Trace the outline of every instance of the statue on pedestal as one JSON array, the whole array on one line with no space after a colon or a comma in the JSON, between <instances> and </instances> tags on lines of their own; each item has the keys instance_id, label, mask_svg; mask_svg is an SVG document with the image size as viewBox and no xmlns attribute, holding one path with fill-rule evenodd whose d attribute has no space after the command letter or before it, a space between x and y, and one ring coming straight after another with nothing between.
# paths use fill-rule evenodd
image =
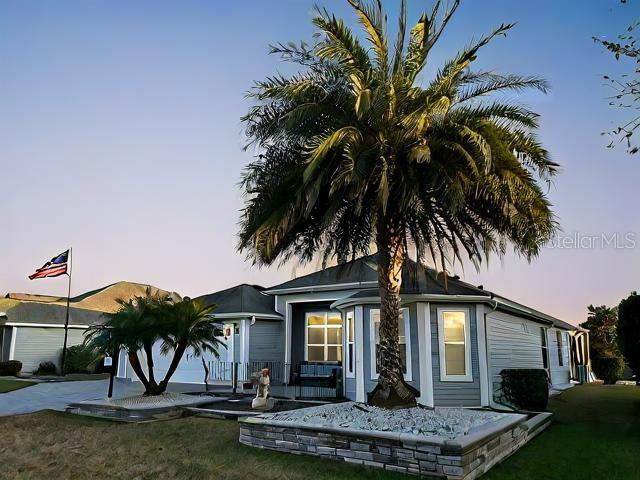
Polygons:
<instances>
[{"instance_id":1,"label":"statue on pedestal","mask_svg":"<svg viewBox=\"0 0 640 480\"><path fill-rule=\"evenodd\" d=\"M274 406L274 400L268 397L269 393L270 380L269 375L269 368L265 368L251 376L257 387L256 397L252 400L252 409L269 410Z\"/></svg>"}]
</instances>

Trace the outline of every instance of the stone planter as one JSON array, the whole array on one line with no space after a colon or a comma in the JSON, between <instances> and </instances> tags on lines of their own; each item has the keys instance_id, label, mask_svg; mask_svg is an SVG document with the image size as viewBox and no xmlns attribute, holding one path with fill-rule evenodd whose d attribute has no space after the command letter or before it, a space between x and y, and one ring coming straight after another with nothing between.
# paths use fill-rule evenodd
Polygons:
<instances>
[{"instance_id":1,"label":"stone planter","mask_svg":"<svg viewBox=\"0 0 640 480\"><path fill-rule=\"evenodd\" d=\"M240 419L240 443L254 447L328 458L366 466L434 478L462 479L468 480L477 478L499 462L520 448L551 423L551 413L541 413L532 415L512 414L469 431L467 435L452 438L418 435L386 431L375 431L312 425L287 421L272 420L268 414Z\"/></svg>"}]
</instances>

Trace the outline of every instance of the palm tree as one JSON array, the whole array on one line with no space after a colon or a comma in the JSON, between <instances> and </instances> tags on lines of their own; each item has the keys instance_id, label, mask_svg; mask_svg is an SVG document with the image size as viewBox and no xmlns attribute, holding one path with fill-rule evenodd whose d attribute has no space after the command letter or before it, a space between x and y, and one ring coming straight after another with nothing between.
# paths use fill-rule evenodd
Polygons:
<instances>
[{"instance_id":1,"label":"palm tree","mask_svg":"<svg viewBox=\"0 0 640 480\"><path fill-rule=\"evenodd\" d=\"M175 301L168 295L152 292L148 287L144 296L137 296L129 300L117 299L121 309L110 316L104 324L91 326L85 335L85 343L100 352L116 357L122 350L126 352L130 365L145 388L145 395L158 395L164 393L170 380L187 348L192 348L194 356L200 356L205 352L210 352L217 356L217 349L222 343L214 337L214 321L210 314L215 306L205 306L196 301L186 298ZM157 342L161 342L161 354L166 355L173 351L171 364L163 380L157 382L154 372L153 347ZM147 368L143 369L139 355L143 351Z\"/></svg>"},{"instance_id":2,"label":"palm tree","mask_svg":"<svg viewBox=\"0 0 640 480\"><path fill-rule=\"evenodd\" d=\"M396 43L391 49L386 33L386 16L379 0L372 5L356 0L349 0L364 31L366 46L341 21L324 9L317 8L313 23L318 30L315 42L272 46L270 51L299 66L300 72L290 76L277 75L258 82L247 96L256 103L243 118L249 140L247 146L259 149L259 158L247 167L242 180L246 201L241 220L239 248L261 265L296 257L307 262L321 251L325 262L334 256L340 262L377 250L379 292L381 304L379 381L370 401L377 406L415 405L415 393L403 380L398 344L401 274L410 244L414 247L421 264L430 259L443 269L466 256L477 266L492 253L503 255L510 241L516 252L531 260L558 228L541 183L549 182L558 167L535 137L539 116L522 106L491 94L536 89L544 93L549 87L542 78L471 70L479 50L496 37L505 35L512 25L503 25L466 48L437 71L425 72L429 55L460 2L456 0L445 12L439 0L428 14L424 12L406 38L406 2L402 0ZM430 78L421 82L421 73Z\"/></svg>"}]
</instances>

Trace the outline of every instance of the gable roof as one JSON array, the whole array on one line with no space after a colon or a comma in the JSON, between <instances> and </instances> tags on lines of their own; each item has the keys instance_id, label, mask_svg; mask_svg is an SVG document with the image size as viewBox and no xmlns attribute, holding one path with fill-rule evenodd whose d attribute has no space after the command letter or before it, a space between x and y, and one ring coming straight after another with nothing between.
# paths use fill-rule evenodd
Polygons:
<instances>
[{"instance_id":1,"label":"gable roof","mask_svg":"<svg viewBox=\"0 0 640 480\"><path fill-rule=\"evenodd\" d=\"M359 258L344 264L331 267L306 275L297 278L269 288L266 293L288 293L287 290L300 291L311 291L328 286L332 289L372 288L377 286L378 277L377 270L377 254ZM490 296L491 293L461 281L457 276L447 276L447 290L435 270L423 266L408 258L402 270L402 282L401 293L415 293L465 295L477 295Z\"/></svg>"},{"instance_id":2,"label":"gable roof","mask_svg":"<svg viewBox=\"0 0 640 480\"><path fill-rule=\"evenodd\" d=\"M115 313L120 307L116 300L121 299L129 300L135 296L143 296L149 287L153 293L159 292L168 294L176 300L180 297L175 293L162 290L150 285L122 281L70 298L69 325L90 325L105 322L105 313ZM8 293L5 298L0 298L0 310L6 314L6 319L3 318L3 323L19 323L53 325L59 325L64 324L66 315L66 297L17 293Z\"/></svg>"},{"instance_id":3,"label":"gable roof","mask_svg":"<svg viewBox=\"0 0 640 480\"><path fill-rule=\"evenodd\" d=\"M263 288L259 286L245 284L241 284L230 288L198 297L196 299L207 304L215 304L216 308L213 311L213 316L241 316L246 315L279 318L283 317L274 308L274 297L263 293Z\"/></svg>"},{"instance_id":4,"label":"gable roof","mask_svg":"<svg viewBox=\"0 0 640 480\"><path fill-rule=\"evenodd\" d=\"M544 324L552 325L567 330L580 330L580 328L539 311L465 282L456 276L447 276L447 288L445 289L443 278L437 272L408 258L403 268L402 277L401 295L442 295L484 297L489 301L496 304L498 309L526 317ZM377 258L375 254L359 258L344 264L331 267L299 277L267 289L265 293L278 294L288 294L298 292L311 292L319 290L360 290L347 298L353 300L378 297L377 286Z\"/></svg>"}]
</instances>

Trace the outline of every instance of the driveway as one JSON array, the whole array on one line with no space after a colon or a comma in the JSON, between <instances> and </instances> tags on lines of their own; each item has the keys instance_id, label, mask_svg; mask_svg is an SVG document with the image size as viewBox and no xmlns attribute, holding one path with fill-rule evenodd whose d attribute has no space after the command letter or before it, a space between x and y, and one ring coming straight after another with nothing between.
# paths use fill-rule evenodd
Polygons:
<instances>
[{"instance_id":1,"label":"driveway","mask_svg":"<svg viewBox=\"0 0 640 480\"><path fill-rule=\"evenodd\" d=\"M0 394L0 416L4 416L28 413L49 409L63 411L68 404L81 401L106 398L109 380L54 382L39 383L35 385L10 392ZM120 398L142 392L139 383L132 383L116 379L114 386L113 398Z\"/></svg>"}]
</instances>

